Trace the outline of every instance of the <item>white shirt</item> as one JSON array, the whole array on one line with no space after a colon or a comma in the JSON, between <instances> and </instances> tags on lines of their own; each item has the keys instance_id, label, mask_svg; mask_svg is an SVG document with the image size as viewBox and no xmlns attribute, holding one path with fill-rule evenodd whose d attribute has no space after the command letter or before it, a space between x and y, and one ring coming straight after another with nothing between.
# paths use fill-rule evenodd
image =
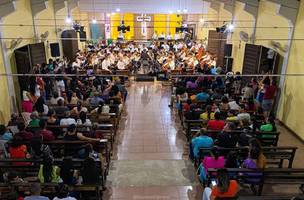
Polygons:
<instances>
[{"instance_id":1,"label":"white shirt","mask_svg":"<svg viewBox=\"0 0 304 200\"><path fill-rule=\"evenodd\" d=\"M172 40L172 35L170 34L168 34L166 39L168 40Z\"/></svg>"},{"instance_id":2,"label":"white shirt","mask_svg":"<svg viewBox=\"0 0 304 200\"><path fill-rule=\"evenodd\" d=\"M63 198L54 197L53 200L77 200L77 199L73 197L69 197Z\"/></svg>"},{"instance_id":3,"label":"white shirt","mask_svg":"<svg viewBox=\"0 0 304 200\"><path fill-rule=\"evenodd\" d=\"M171 70L174 70L175 68L175 62L173 60L169 62L169 66Z\"/></svg>"},{"instance_id":4,"label":"white shirt","mask_svg":"<svg viewBox=\"0 0 304 200\"><path fill-rule=\"evenodd\" d=\"M60 121L60 126L67 126L73 124L77 125L75 124L77 124L75 120L76 119L70 118L62 118Z\"/></svg>"},{"instance_id":5,"label":"white shirt","mask_svg":"<svg viewBox=\"0 0 304 200\"><path fill-rule=\"evenodd\" d=\"M174 36L175 41L176 40L179 40L180 38L180 36L177 32Z\"/></svg>"},{"instance_id":6,"label":"white shirt","mask_svg":"<svg viewBox=\"0 0 304 200\"><path fill-rule=\"evenodd\" d=\"M124 70L126 65L123 61L119 60L117 64L117 68L120 70Z\"/></svg>"},{"instance_id":7,"label":"white shirt","mask_svg":"<svg viewBox=\"0 0 304 200\"><path fill-rule=\"evenodd\" d=\"M102 69L105 70L109 70L109 65L110 67L111 63L109 59L104 59L102 63Z\"/></svg>"},{"instance_id":8,"label":"white shirt","mask_svg":"<svg viewBox=\"0 0 304 200\"><path fill-rule=\"evenodd\" d=\"M86 119L85 123L82 123L82 120L80 119L77 120L77 125L91 126L92 126L92 124L90 120L88 119Z\"/></svg>"},{"instance_id":9,"label":"white shirt","mask_svg":"<svg viewBox=\"0 0 304 200\"><path fill-rule=\"evenodd\" d=\"M167 44L163 44L162 47L167 51L171 50L170 49L169 45Z\"/></svg>"},{"instance_id":10,"label":"white shirt","mask_svg":"<svg viewBox=\"0 0 304 200\"><path fill-rule=\"evenodd\" d=\"M240 106L234 101L232 101L228 103L230 109L233 110L239 110L240 108Z\"/></svg>"}]
</instances>

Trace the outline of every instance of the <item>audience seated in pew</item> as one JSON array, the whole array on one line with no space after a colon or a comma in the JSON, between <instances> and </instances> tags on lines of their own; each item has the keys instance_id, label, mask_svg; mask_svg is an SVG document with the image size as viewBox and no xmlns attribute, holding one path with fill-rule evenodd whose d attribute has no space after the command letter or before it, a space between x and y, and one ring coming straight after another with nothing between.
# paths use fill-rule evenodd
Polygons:
<instances>
[{"instance_id":1,"label":"audience seated in pew","mask_svg":"<svg viewBox=\"0 0 304 200\"><path fill-rule=\"evenodd\" d=\"M225 121L221 120L221 113L219 112L215 112L214 117L214 119L213 120L209 120L207 124L207 129L212 130L223 130L223 129L225 125Z\"/></svg>"},{"instance_id":2,"label":"audience seated in pew","mask_svg":"<svg viewBox=\"0 0 304 200\"><path fill-rule=\"evenodd\" d=\"M203 194L202 200L213 200L219 198L223 198L223 199L227 198L231 198L235 197L236 198L238 193L240 189L238 184L236 180L230 180L229 177L228 171L224 168L222 168L217 170L217 178L218 179L214 180L214 186L213 184L212 188L208 187L205 188Z\"/></svg>"},{"instance_id":3,"label":"audience seated in pew","mask_svg":"<svg viewBox=\"0 0 304 200\"><path fill-rule=\"evenodd\" d=\"M41 119L39 122L39 124L40 130L35 133L36 137L37 135L42 137L44 141L50 141L55 140L56 137L55 136L52 131L48 130L47 130L46 126L47 128L47 124L46 120Z\"/></svg>"},{"instance_id":4,"label":"audience seated in pew","mask_svg":"<svg viewBox=\"0 0 304 200\"><path fill-rule=\"evenodd\" d=\"M49 198L45 196L41 196L41 188L39 183L32 183L30 188L31 188L30 190L31 196L28 196L23 199L25 200L50 200Z\"/></svg>"},{"instance_id":5,"label":"audience seated in pew","mask_svg":"<svg viewBox=\"0 0 304 200\"><path fill-rule=\"evenodd\" d=\"M215 114L212 110L212 106L211 105L207 105L205 109L205 112L200 115L200 119L205 120L214 120L215 118Z\"/></svg>"},{"instance_id":6,"label":"audience seated in pew","mask_svg":"<svg viewBox=\"0 0 304 200\"><path fill-rule=\"evenodd\" d=\"M207 135L206 131L202 130L199 133L199 135L197 137L193 138L190 144L190 157L191 159L198 158L199 156L199 149L201 148L205 148L212 147L214 143L213 139Z\"/></svg>"}]
</instances>

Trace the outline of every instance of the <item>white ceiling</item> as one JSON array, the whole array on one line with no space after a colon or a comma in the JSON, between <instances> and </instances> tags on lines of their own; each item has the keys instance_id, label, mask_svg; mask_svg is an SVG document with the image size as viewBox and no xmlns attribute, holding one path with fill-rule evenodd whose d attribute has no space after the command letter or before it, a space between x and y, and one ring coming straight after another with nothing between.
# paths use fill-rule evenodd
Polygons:
<instances>
[{"instance_id":1,"label":"white ceiling","mask_svg":"<svg viewBox=\"0 0 304 200\"><path fill-rule=\"evenodd\" d=\"M179 9L182 13L186 8L187 13L194 14L206 14L208 11L209 3L201 0L80 0L79 6L82 11L94 12L109 13L115 12L118 7L122 13L165 13L167 14L172 12L176 14Z\"/></svg>"}]
</instances>

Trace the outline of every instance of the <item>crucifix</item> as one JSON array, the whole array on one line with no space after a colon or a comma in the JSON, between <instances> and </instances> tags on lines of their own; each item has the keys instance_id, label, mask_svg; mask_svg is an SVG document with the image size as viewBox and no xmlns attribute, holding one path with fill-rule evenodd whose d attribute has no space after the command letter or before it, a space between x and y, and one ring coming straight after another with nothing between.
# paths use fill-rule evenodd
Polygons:
<instances>
[{"instance_id":1,"label":"crucifix","mask_svg":"<svg viewBox=\"0 0 304 200\"><path fill-rule=\"evenodd\" d=\"M147 16L146 14L141 14L141 16L137 16L137 21L140 22L141 22L141 33L143 36L147 36L147 22L150 22L151 20L151 16Z\"/></svg>"}]
</instances>

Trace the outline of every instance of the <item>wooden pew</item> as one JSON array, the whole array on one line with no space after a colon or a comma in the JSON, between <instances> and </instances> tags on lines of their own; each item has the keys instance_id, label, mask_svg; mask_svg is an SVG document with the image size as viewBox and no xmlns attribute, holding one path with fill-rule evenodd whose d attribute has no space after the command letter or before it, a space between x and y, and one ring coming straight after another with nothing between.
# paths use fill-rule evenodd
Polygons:
<instances>
[{"instance_id":1,"label":"wooden pew","mask_svg":"<svg viewBox=\"0 0 304 200\"><path fill-rule=\"evenodd\" d=\"M84 145L91 144L97 148L98 149L97 153L101 153L105 159L105 170L106 174L108 173L110 165L111 159L111 152L110 148L108 144L108 140L104 139L99 142L80 141L69 141L61 140L47 141L43 141L44 144L49 145L49 146L54 154L55 158L55 160L61 161L65 153L63 152L66 150L71 151L75 150L75 151L80 149L84 147ZM11 161L8 159L1 159L0 162L6 162ZM28 141L24 141L23 144L30 146L30 142ZM72 159L76 162L81 161L81 159L74 159L76 158ZM29 162L27 161L22 161L24 162ZM10 142L7 144L10 145ZM36 161L39 162L39 161L40 160ZM21 161L17 161L20 162L22 162Z\"/></svg>"},{"instance_id":2,"label":"wooden pew","mask_svg":"<svg viewBox=\"0 0 304 200\"><path fill-rule=\"evenodd\" d=\"M279 140L280 132L277 131L273 132L262 132L258 130L254 133L251 131L245 133L248 133L253 136L251 137L257 138L260 142L262 146L277 146ZM216 139L216 137L214 137L222 131L207 130L207 135L208 135L214 139ZM189 141L194 137L192 136L201 130L199 129L190 129L190 133L188 133ZM240 130L236 130L231 133L239 135L246 132Z\"/></svg>"},{"instance_id":3,"label":"wooden pew","mask_svg":"<svg viewBox=\"0 0 304 200\"><path fill-rule=\"evenodd\" d=\"M8 199L8 193L13 190L19 192L25 192L29 193L31 184L29 183L9 183L11 184L4 183L0 183L0 190L3 196L2 195L1 199ZM96 199L101 199L102 195L102 190L103 192L104 188L101 184L91 185L93 184L89 185L70 185L69 187L69 191L80 192L80 193L85 192L95 192L95 196L91 198ZM53 199L56 195L56 188L60 185L56 183L41 183L41 194L52 198ZM82 196L82 199L90 199L90 198L86 196Z\"/></svg>"},{"instance_id":4,"label":"wooden pew","mask_svg":"<svg viewBox=\"0 0 304 200\"><path fill-rule=\"evenodd\" d=\"M102 134L103 137L110 140L111 148L113 148L113 145L116 133L115 129L113 124L99 124L97 125L97 129L96 131L101 134ZM77 125L77 129L81 132L85 134L87 132L91 132L92 130L92 126L82 125ZM46 129L56 129L58 128L62 130L61 132L66 132L63 130L65 130L69 127L66 125L47 125ZM84 128L88 129L85 131L82 129Z\"/></svg>"},{"instance_id":5,"label":"wooden pew","mask_svg":"<svg viewBox=\"0 0 304 200\"><path fill-rule=\"evenodd\" d=\"M263 152L267 160L267 165L270 166L274 166L278 168L283 168L284 161L287 161L288 165L288 168L292 168L293 163L296 151L299 148L295 147L287 146L283 146L281 147L263 147ZM234 151L238 157L238 159L241 163L247 158L248 152L248 147L241 147L229 148L217 147L218 151L220 155L227 155L230 151ZM204 158L204 155L209 154L210 154L212 148L200 148L199 156L198 160L194 161L197 163Z\"/></svg>"},{"instance_id":6,"label":"wooden pew","mask_svg":"<svg viewBox=\"0 0 304 200\"><path fill-rule=\"evenodd\" d=\"M300 190L301 188L302 193L304 193L303 187L304 183L304 168L299 169L283 168L276 168L256 169L234 168L228 168L229 173L232 177L231 178L236 180L241 183L248 183L250 179L256 179L261 180L253 184L258 186L258 191L254 194L261 196L263 192L263 188L265 184L278 185L300 185ZM212 178L215 178L217 169L208 169L208 177L207 175L208 182L210 182Z\"/></svg>"}]
</instances>

